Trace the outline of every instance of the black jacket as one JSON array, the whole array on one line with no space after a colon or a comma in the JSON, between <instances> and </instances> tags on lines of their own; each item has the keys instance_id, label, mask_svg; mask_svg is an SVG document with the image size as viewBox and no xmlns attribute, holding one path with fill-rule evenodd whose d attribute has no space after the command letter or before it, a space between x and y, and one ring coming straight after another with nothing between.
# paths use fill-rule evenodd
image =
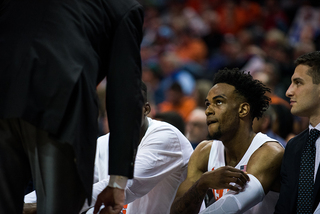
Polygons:
<instances>
[{"instance_id":1,"label":"black jacket","mask_svg":"<svg viewBox=\"0 0 320 214\"><path fill-rule=\"evenodd\" d=\"M73 145L76 156L78 170L88 195L91 196L97 130L98 102L96 92L96 85L107 75L107 110L110 127L110 174L133 177L133 163L135 152L139 137L143 101L140 88L141 70L140 45L142 38L143 9L135 0L32 0L3 0L0 4L0 118L21 118L48 132L55 138L62 142L66 142Z\"/></svg>"},{"instance_id":2,"label":"black jacket","mask_svg":"<svg viewBox=\"0 0 320 214\"><path fill-rule=\"evenodd\" d=\"M301 157L305 146L307 142L309 133L308 128L301 133L289 141L286 146L285 152L283 158L281 169L281 187L279 199L276 206L275 213L283 214L287 213L288 214L296 213L298 190L298 184L299 178ZM317 208L320 198L320 171L318 169L314 189L314 194L313 211Z\"/></svg>"}]
</instances>

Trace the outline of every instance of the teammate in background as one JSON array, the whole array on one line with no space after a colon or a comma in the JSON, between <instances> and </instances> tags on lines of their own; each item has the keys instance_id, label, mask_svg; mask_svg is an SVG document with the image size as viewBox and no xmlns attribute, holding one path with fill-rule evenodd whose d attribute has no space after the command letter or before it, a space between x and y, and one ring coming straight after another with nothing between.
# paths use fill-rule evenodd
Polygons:
<instances>
[{"instance_id":1,"label":"teammate in background","mask_svg":"<svg viewBox=\"0 0 320 214\"><path fill-rule=\"evenodd\" d=\"M186 138L178 129L168 123L155 120L147 117L151 109L147 99L147 89L144 83L142 83L142 93L145 103L142 110L142 117L140 133L140 143L138 147L134 171L134 178L129 180L125 189L125 201L126 205L123 212L127 214L158 213L164 214L169 213L171 204L173 200L178 187L182 181L186 178L187 166L189 159L193 151L189 141ZM105 188L108 184L109 180L108 172L109 170L108 166L109 158L108 152L109 138L109 133L97 139L97 150L95 160L94 181L92 197L93 204L97 201L98 207L100 207L100 201L96 198ZM26 196L25 203L36 202L35 193ZM86 202L80 213L84 212L89 209ZM93 212L93 207L85 213L90 214Z\"/></svg>"}]
</instances>

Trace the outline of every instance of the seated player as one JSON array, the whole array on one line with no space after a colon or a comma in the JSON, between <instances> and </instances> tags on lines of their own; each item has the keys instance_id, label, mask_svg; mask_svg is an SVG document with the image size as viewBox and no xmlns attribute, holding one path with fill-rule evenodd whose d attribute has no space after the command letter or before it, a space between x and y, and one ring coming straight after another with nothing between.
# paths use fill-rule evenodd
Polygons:
<instances>
[{"instance_id":1,"label":"seated player","mask_svg":"<svg viewBox=\"0 0 320 214\"><path fill-rule=\"evenodd\" d=\"M216 201L200 213L243 213L266 214L272 213L280 193L274 192L279 190L279 173L284 149L280 143L264 134L260 133L254 133L252 129L252 122L255 117L261 117L268 106L270 98L264 95L268 89L262 83L257 80L253 80L252 76L236 69L231 70L225 69L220 71L216 74L213 82L213 86L210 90L205 101L206 109L207 123L210 137L215 140L204 141L197 146L189 161L187 178L180 186L177 192L176 197L171 207L171 213L198 213L203 199L206 194L208 189L212 189ZM242 170L246 172L239 172L233 168Z\"/></svg>"}]
</instances>

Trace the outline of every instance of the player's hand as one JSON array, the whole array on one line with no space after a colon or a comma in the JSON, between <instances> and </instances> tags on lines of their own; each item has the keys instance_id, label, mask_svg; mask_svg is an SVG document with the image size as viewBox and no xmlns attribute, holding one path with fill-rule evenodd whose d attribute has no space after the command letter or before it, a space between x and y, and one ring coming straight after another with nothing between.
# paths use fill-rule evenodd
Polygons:
<instances>
[{"instance_id":1,"label":"player's hand","mask_svg":"<svg viewBox=\"0 0 320 214\"><path fill-rule=\"evenodd\" d=\"M248 175L244 172L240 170L230 166L225 166L214 170L204 173L200 179L199 185L205 188L220 189L228 189L232 190L236 192L239 192L244 189L246 183L250 180Z\"/></svg>"},{"instance_id":2,"label":"player's hand","mask_svg":"<svg viewBox=\"0 0 320 214\"><path fill-rule=\"evenodd\" d=\"M105 206L100 212L100 214L116 214L120 213L124 205L125 196L124 191L124 189L113 188L108 186L98 195L94 209L94 214L98 213L99 210L102 204Z\"/></svg>"}]
</instances>

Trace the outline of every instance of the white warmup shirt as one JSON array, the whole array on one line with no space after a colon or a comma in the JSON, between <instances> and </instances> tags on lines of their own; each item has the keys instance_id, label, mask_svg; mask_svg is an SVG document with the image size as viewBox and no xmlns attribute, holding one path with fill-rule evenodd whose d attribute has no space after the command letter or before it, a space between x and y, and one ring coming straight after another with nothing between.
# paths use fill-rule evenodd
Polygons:
<instances>
[{"instance_id":1,"label":"white warmup shirt","mask_svg":"<svg viewBox=\"0 0 320 214\"><path fill-rule=\"evenodd\" d=\"M123 212L127 214L165 214L170 212L170 208L175 196L177 189L182 181L186 178L187 166L189 159L193 151L191 144L181 132L173 126L167 123L148 118L149 126L138 147L135 163L134 174L134 179L129 179L125 190L127 207ZM109 178L108 173L108 150L109 134L98 138L97 150L96 154L95 167L92 205L94 205L98 194L107 186ZM93 210L92 208L88 213Z\"/></svg>"},{"instance_id":2,"label":"white warmup shirt","mask_svg":"<svg viewBox=\"0 0 320 214\"><path fill-rule=\"evenodd\" d=\"M125 190L126 198L125 203L129 205L123 211L123 213L130 214L165 214L170 212L170 208L175 196L177 189L182 181L186 178L188 161L193 151L191 144L181 132L173 126L167 123L148 118L149 126L138 147L135 163L134 174L134 179L129 179ZM98 138L95 162L94 181L91 206L94 206L98 195L108 184L109 179L108 170L108 153L109 134ZM25 197L25 203L36 203L35 191ZM86 201L80 213L88 209ZM92 207L87 213L94 213Z\"/></svg>"},{"instance_id":3,"label":"white warmup shirt","mask_svg":"<svg viewBox=\"0 0 320 214\"><path fill-rule=\"evenodd\" d=\"M277 202L280 193L269 191L267 195L264 197L263 201L258 204L244 213L248 214L269 214L274 213L274 208ZM209 157L208 166L208 171L216 169L220 167L225 166L225 151L223 143L220 141L214 140L211 149ZM246 171L246 167L249 160L252 154L263 144L268 141L277 141L259 132L254 138L248 149L240 161L235 167L236 168L241 170ZM216 200L220 199L223 195L227 193L228 189L223 189L219 190L213 190L213 193Z\"/></svg>"}]
</instances>

